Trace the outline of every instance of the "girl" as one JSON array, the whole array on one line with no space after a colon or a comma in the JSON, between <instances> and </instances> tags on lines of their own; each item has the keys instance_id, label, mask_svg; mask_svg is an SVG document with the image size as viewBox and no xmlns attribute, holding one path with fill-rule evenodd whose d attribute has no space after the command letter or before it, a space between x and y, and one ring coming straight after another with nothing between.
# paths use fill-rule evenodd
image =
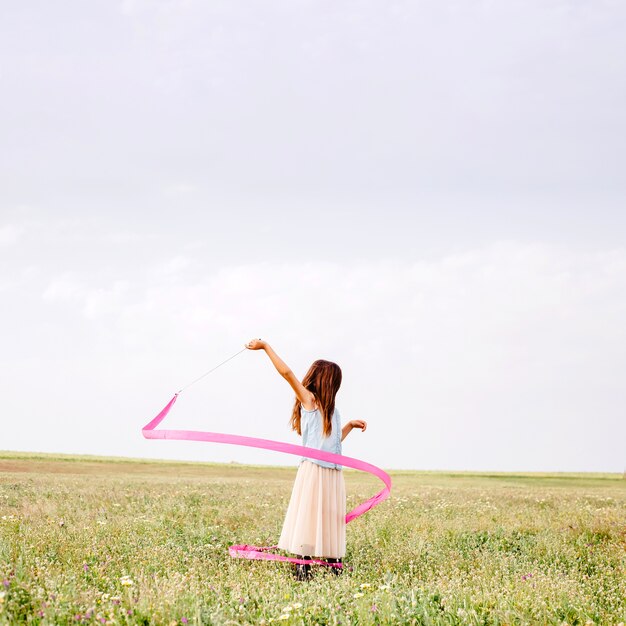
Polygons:
<instances>
[{"instance_id":1,"label":"girl","mask_svg":"<svg viewBox=\"0 0 626 626\"><path fill-rule=\"evenodd\" d=\"M323 557L329 562L341 562L346 550L345 522L346 508L345 484L341 465L303 457L300 462L278 545L282 549L295 554L299 558ZM296 398L290 422L291 428L303 437L302 445L338 454L342 451L341 443L353 428L366 429L367 425L364 420L352 420L341 428L339 411L335 408L335 397L341 383L342 375L338 365L330 361L318 360L314 362L301 383L265 340L254 339L245 345L250 350L264 350L277 370L287 381L295 392ZM296 577L301 580L310 578L310 566L297 564ZM342 570L333 566L332 571L338 574Z\"/></svg>"}]
</instances>

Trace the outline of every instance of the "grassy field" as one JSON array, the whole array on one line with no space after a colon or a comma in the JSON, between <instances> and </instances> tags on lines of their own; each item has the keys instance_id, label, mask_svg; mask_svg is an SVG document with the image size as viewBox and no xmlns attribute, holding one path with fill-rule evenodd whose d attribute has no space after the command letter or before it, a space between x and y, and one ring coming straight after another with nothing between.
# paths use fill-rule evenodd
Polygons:
<instances>
[{"instance_id":1,"label":"grassy field","mask_svg":"<svg viewBox=\"0 0 626 626\"><path fill-rule=\"evenodd\" d=\"M390 500L348 525L347 570L339 577L318 568L312 582L296 582L288 564L230 559L227 546L235 542L270 546L279 536L296 469L26 454L0 452L0 625L26 622L48 624L413 624L615 624L626 622L626 480L619 474L485 474L392 471L393 488ZM357 472L345 471L349 507L379 491L381 482Z\"/></svg>"}]
</instances>

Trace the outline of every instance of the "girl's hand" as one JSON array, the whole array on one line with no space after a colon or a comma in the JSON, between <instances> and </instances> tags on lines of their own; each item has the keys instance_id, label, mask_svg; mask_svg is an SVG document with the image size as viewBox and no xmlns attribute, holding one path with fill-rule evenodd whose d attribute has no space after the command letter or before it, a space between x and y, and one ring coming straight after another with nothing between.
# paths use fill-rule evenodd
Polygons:
<instances>
[{"instance_id":1,"label":"girl's hand","mask_svg":"<svg viewBox=\"0 0 626 626\"><path fill-rule=\"evenodd\" d=\"M267 345L267 343L259 338L260 339L253 339L248 342L245 346L247 349L254 350L265 349Z\"/></svg>"},{"instance_id":2,"label":"girl's hand","mask_svg":"<svg viewBox=\"0 0 626 626\"><path fill-rule=\"evenodd\" d=\"M349 423L352 428L358 428L362 429L363 433L366 430L367 426L367 422L363 420L351 420Z\"/></svg>"}]
</instances>

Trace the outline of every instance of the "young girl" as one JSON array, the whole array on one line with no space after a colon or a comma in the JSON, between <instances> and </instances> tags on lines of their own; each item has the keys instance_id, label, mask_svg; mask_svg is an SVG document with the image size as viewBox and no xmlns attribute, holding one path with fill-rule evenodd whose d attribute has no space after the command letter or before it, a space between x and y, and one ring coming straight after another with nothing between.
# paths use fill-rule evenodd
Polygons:
<instances>
[{"instance_id":1,"label":"young girl","mask_svg":"<svg viewBox=\"0 0 626 626\"><path fill-rule=\"evenodd\" d=\"M341 465L303 457L299 465L278 546L300 558L322 557L331 562L341 562L346 550L345 518L346 512L345 484ZM337 364L323 360L314 361L301 383L265 340L254 339L245 345L250 350L264 350L277 370L287 381L295 392L296 398L290 422L291 427L303 438L302 445L338 454L342 453L341 443L353 428L367 429L366 421L354 420L341 427L339 411L335 408L335 397L340 386L342 377L341 370ZM296 565L296 578L301 579L309 578L311 565ZM332 567L334 573L340 573L341 569Z\"/></svg>"}]
</instances>

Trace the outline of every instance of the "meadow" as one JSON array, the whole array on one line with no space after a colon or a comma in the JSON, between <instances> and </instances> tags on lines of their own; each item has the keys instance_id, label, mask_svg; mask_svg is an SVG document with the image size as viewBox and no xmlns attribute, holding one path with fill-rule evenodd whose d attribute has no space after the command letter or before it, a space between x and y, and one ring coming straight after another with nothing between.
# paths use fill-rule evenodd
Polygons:
<instances>
[{"instance_id":1,"label":"meadow","mask_svg":"<svg viewBox=\"0 0 626 626\"><path fill-rule=\"evenodd\" d=\"M279 536L297 467L282 468L0 452L0 624L374 624L623 624L626 620L626 480L619 474L484 474L392 471L393 489L389 500L348 525L346 570L340 577L318 567L311 582L295 581L289 564L232 559L227 547L235 542L271 546ZM360 472L345 471L349 508L381 489L380 482Z\"/></svg>"}]
</instances>

